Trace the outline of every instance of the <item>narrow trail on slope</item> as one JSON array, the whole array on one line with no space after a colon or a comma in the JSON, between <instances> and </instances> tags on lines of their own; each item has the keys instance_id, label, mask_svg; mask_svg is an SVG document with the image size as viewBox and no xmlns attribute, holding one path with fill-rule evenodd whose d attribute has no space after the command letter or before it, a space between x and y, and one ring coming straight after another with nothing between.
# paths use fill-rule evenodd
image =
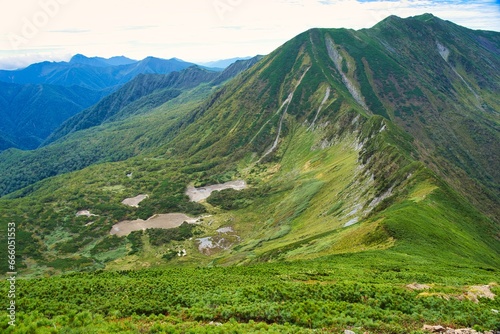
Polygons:
<instances>
[{"instance_id":1,"label":"narrow trail on slope","mask_svg":"<svg viewBox=\"0 0 500 334\"><path fill-rule=\"evenodd\" d=\"M308 130L313 130L314 128L315 123L324 105L328 99L330 95L331 89L330 87L327 87L326 92L324 98L321 103L311 124Z\"/></svg>"},{"instance_id":2,"label":"narrow trail on slope","mask_svg":"<svg viewBox=\"0 0 500 334\"><path fill-rule=\"evenodd\" d=\"M293 98L295 92L298 87L302 81L304 77L311 67L312 66L309 66L302 75L295 86L293 90L288 96L286 100L283 103L277 113L278 114L285 105L286 104L285 110L283 112L280 119L278 128L278 132L273 144L264 154L259 160L258 162L260 162L275 149L278 145L280 134L281 134L282 124L288 109L289 105Z\"/></svg>"}]
</instances>

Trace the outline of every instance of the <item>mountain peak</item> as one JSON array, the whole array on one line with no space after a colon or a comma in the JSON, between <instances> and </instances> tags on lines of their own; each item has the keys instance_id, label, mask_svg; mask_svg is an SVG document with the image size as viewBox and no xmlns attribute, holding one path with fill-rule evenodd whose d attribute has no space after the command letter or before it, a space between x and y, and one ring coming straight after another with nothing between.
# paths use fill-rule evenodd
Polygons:
<instances>
[{"instance_id":1,"label":"mountain peak","mask_svg":"<svg viewBox=\"0 0 500 334\"><path fill-rule=\"evenodd\" d=\"M390 24L395 24L399 23L403 20L401 17L394 15L390 15L376 24L375 23L375 27Z\"/></svg>"},{"instance_id":2,"label":"mountain peak","mask_svg":"<svg viewBox=\"0 0 500 334\"><path fill-rule=\"evenodd\" d=\"M411 22L415 22L415 21L424 23L439 22L444 22L444 21L430 13L426 13L417 15L404 18L394 15L390 15L383 20L376 24L374 27L394 26L399 26L403 24L407 25Z\"/></svg>"},{"instance_id":3,"label":"mountain peak","mask_svg":"<svg viewBox=\"0 0 500 334\"><path fill-rule=\"evenodd\" d=\"M417 15L410 18L412 18L417 19L422 21L426 21L435 19L439 19L437 17L430 13L423 13L425 14Z\"/></svg>"},{"instance_id":4,"label":"mountain peak","mask_svg":"<svg viewBox=\"0 0 500 334\"><path fill-rule=\"evenodd\" d=\"M69 62L71 63L76 62L83 60L85 60L90 59L90 58L82 54L74 54L76 55L72 56Z\"/></svg>"},{"instance_id":5,"label":"mountain peak","mask_svg":"<svg viewBox=\"0 0 500 334\"><path fill-rule=\"evenodd\" d=\"M100 67L115 66L126 65L138 62L137 61L123 56L115 56L110 58L96 57L88 57L82 54L75 54L69 61L70 64L80 64Z\"/></svg>"},{"instance_id":6,"label":"mountain peak","mask_svg":"<svg viewBox=\"0 0 500 334\"><path fill-rule=\"evenodd\" d=\"M82 54L76 54L70 59L69 64L73 64L88 65L92 66L103 67L108 66L103 58L95 57L88 57Z\"/></svg>"}]
</instances>

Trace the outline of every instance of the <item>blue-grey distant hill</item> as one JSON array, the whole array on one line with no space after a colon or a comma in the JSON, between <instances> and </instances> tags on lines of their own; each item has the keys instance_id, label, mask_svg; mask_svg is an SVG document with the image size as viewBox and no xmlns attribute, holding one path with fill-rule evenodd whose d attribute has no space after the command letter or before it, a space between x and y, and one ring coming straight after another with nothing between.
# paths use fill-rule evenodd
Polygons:
<instances>
[{"instance_id":1,"label":"blue-grey distant hill","mask_svg":"<svg viewBox=\"0 0 500 334\"><path fill-rule=\"evenodd\" d=\"M0 151L12 147L24 149L32 149L37 147L63 122L80 111L94 104L104 96L103 92L76 86L68 87L46 84L20 84L0 82L0 138L4 139L0 143Z\"/></svg>"},{"instance_id":2,"label":"blue-grey distant hill","mask_svg":"<svg viewBox=\"0 0 500 334\"><path fill-rule=\"evenodd\" d=\"M21 149L36 149L56 129L66 120L82 110L95 104L102 98L110 94L140 74L166 74L188 68L194 64L174 58L170 59L164 59L148 57L140 61L134 60L121 56L109 58L87 57L77 53L69 62L44 62L33 64L23 69L13 70L0 70L0 151L13 147Z\"/></svg>"},{"instance_id":3,"label":"blue-grey distant hill","mask_svg":"<svg viewBox=\"0 0 500 334\"><path fill-rule=\"evenodd\" d=\"M179 71L195 64L176 59L164 59L148 57L140 61L136 61L123 57L115 57L108 59L96 57L92 58L88 58L82 55L76 55L68 62L44 62L33 64L23 69L15 70L0 70L0 81L5 82L23 84L29 83L36 84L51 84L69 87L75 85L90 89L97 90L109 89L116 86L122 85L132 79L139 74L155 73L156 74L165 74L175 71Z\"/></svg>"},{"instance_id":4,"label":"blue-grey distant hill","mask_svg":"<svg viewBox=\"0 0 500 334\"><path fill-rule=\"evenodd\" d=\"M247 60L253 58L251 57L234 57L236 58L232 58L219 60L208 62L199 63L199 65L200 65L211 68L217 68L224 69L226 68L237 61L242 60Z\"/></svg>"},{"instance_id":5,"label":"blue-grey distant hill","mask_svg":"<svg viewBox=\"0 0 500 334\"><path fill-rule=\"evenodd\" d=\"M86 65L104 67L109 66L113 66L128 65L139 61L122 56L118 56L109 58L95 57L87 57L81 54L77 54L72 57L69 62L71 64L81 64Z\"/></svg>"}]
</instances>

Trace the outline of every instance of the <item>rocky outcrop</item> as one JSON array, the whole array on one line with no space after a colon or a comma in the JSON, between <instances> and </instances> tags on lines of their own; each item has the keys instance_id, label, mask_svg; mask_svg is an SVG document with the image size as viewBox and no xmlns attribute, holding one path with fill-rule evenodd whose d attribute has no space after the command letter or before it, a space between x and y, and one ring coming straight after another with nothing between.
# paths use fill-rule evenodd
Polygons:
<instances>
[{"instance_id":1,"label":"rocky outcrop","mask_svg":"<svg viewBox=\"0 0 500 334\"><path fill-rule=\"evenodd\" d=\"M449 328L438 325L434 326L428 325L424 325L422 329L425 331L432 333L456 334L497 334L500 332L494 331L479 332L473 329L467 328L457 329Z\"/></svg>"},{"instance_id":2,"label":"rocky outcrop","mask_svg":"<svg viewBox=\"0 0 500 334\"><path fill-rule=\"evenodd\" d=\"M329 36L326 41L326 45L329 56L335 65L337 70L341 76L344 84L355 101L359 104L366 110L368 111L369 109L364 100L364 98L358 86L353 79L349 78L346 74L342 69L342 64L343 58L339 51L338 51L334 42ZM347 63L348 68L350 63Z\"/></svg>"}]
</instances>

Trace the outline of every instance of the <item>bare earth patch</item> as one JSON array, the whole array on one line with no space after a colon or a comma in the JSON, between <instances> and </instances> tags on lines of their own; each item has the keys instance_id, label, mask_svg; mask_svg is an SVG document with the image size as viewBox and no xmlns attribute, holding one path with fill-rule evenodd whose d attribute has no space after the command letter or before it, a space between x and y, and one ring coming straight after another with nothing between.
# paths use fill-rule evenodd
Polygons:
<instances>
[{"instance_id":1,"label":"bare earth patch","mask_svg":"<svg viewBox=\"0 0 500 334\"><path fill-rule=\"evenodd\" d=\"M218 229L217 228L218 235L201 238L195 239L198 243L198 250L203 254L207 255L211 255L217 252L231 248L234 244L238 243L241 239L238 235L234 234L234 231L232 227L223 227Z\"/></svg>"},{"instance_id":2,"label":"bare earth patch","mask_svg":"<svg viewBox=\"0 0 500 334\"><path fill-rule=\"evenodd\" d=\"M193 218L181 213L170 213L168 214L163 214L155 215L151 217L146 220L139 219L130 221L123 221L116 224L110 229L110 234L119 236L119 237L128 235L133 231L144 230L151 228L160 228L165 229L178 227L184 222L191 224L195 224L199 222L199 218Z\"/></svg>"},{"instance_id":3,"label":"bare earth patch","mask_svg":"<svg viewBox=\"0 0 500 334\"><path fill-rule=\"evenodd\" d=\"M247 183L243 180L234 180L236 181L231 181L221 184L210 185L204 187L196 188L192 186L188 186L186 193L189 197L191 201L199 202L209 197L212 192L217 190L218 191L231 188L235 190L241 190L247 188Z\"/></svg>"},{"instance_id":4,"label":"bare earth patch","mask_svg":"<svg viewBox=\"0 0 500 334\"><path fill-rule=\"evenodd\" d=\"M142 194L135 197L129 198L127 198L120 203L133 207L138 207L139 203L150 196L146 195L148 194Z\"/></svg>"},{"instance_id":5,"label":"bare earth patch","mask_svg":"<svg viewBox=\"0 0 500 334\"><path fill-rule=\"evenodd\" d=\"M81 210L76 213L77 218L78 217L83 216L89 217L94 216L98 216L94 214L93 214L88 210Z\"/></svg>"},{"instance_id":6,"label":"bare earth patch","mask_svg":"<svg viewBox=\"0 0 500 334\"><path fill-rule=\"evenodd\" d=\"M223 227L216 230L219 233L227 233L234 232L233 228L229 226L227 227Z\"/></svg>"},{"instance_id":7,"label":"bare earth patch","mask_svg":"<svg viewBox=\"0 0 500 334\"><path fill-rule=\"evenodd\" d=\"M483 285L464 287L461 293L457 293L449 294L441 292L429 292L425 291L418 294L418 297L429 297L433 296L449 300L453 298L463 301L464 300L469 300L478 303L480 298L486 298L494 300L496 296L491 290L492 286L493 287L498 285L495 283L491 283L488 285ZM421 284L414 283L406 286L408 288L414 290L424 290L432 288L432 286L425 285Z\"/></svg>"},{"instance_id":8,"label":"bare earth patch","mask_svg":"<svg viewBox=\"0 0 500 334\"><path fill-rule=\"evenodd\" d=\"M493 334L496 332L492 331L487 331L483 333L482 333L470 328L466 328L456 329L451 328L438 325L434 326L428 325L424 325L422 329L423 331L433 333L454 334Z\"/></svg>"},{"instance_id":9,"label":"bare earth patch","mask_svg":"<svg viewBox=\"0 0 500 334\"><path fill-rule=\"evenodd\" d=\"M484 285L480 286L470 286L467 293L467 298L475 302L479 302L478 298L482 298L495 299L495 294L492 293L490 285Z\"/></svg>"},{"instance_id":10,"label":"bare earth patch","mask_svg":"<svg viewBox=\"0 0 500 334\"><path fill-rule=\"evenodd\" d=\"M430 286L425 284L411 283L413 284L408 284L406 287L412 290L424 290L429 289L432 287Z\"/></svg>"}]
</instances>

